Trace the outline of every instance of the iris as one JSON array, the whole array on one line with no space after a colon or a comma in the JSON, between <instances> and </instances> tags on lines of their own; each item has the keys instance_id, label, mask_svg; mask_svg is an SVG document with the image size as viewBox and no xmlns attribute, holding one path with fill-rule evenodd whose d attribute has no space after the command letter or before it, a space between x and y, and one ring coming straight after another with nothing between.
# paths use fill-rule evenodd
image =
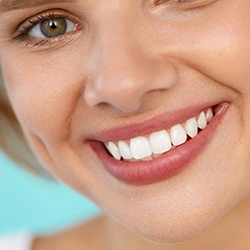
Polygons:
<instances>
[{"instance_id":1,"label":"iris","mask_svg":"<svg viewBox=\"0 0 250 250\"><path fill-rule=\"evenodd\" d=\"M54 19L49 19L45 20L40 23L40 28L43 35L48 38L51 38L62 35L67 32L67 23L65 19L66 18L56 18Z\"/></svg>"}]
</instances>

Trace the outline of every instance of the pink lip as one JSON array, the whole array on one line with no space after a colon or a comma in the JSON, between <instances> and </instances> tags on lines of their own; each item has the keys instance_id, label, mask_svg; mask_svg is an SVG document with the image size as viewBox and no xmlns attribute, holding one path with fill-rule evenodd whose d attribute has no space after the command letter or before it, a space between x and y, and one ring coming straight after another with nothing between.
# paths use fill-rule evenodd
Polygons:
<instances>
[{"instance_id":1,"label":"pink lip","mask_svg":"<svg viewBox=\"0 0 250 250\"><path fill-rule=\"evenodd\" d=\"M91 136L90 140L94 140L104 142L124 140L130 139L139 136L143 135L147 135L153 132L162 130L163 129L170 128L176 124L180 124L184 122L190 118L194 117L204 110L208 108L217 105L212 105L206 104L206 105L190 107L178 111L165 114L158 115L143 121L144 122L140 121L136 123L132 123L127 119L128 124L124 124L122 127L117 127L110 129L106 131L102 131Z\"/></svg>"},{"instance_id":2,"label":"pink lip","mask_svg":"<svg viewBox=\"0 0 250 250\"><path fill-rule=\"evenodd\" d=\"M218 125L228 109L229 103L218 105L216 109L216 114L207 127L203 130L194 138L162 155L162 156L151 161L133 162L117 161L107 153L104 145L100 141L115 141L123 139L131 138L135 136L150 133L150 131L158 131L153 128L159 128L159 124L162 124L162 120L166 120L166 116L160 119L156 118L152 119L152 123L149 121L140 125L131 132L131 126L125 126L125 128L112 131L108 131L97 136L99 142L95 141L90 144L103 163L107 171L113 176L119 180L132 185L143 185L161 181L169 178L178 174L200 155L213 136ZM190 115L196 109L194 109L185 116L177 115L172 119L168 117L167 122L163 123L164 128L169 127L175 124L183 122L191 117L195 116L204 109L200 109L197 113ZM181 119L177 119L181 117Z\"/></svg>"}]
</instances>

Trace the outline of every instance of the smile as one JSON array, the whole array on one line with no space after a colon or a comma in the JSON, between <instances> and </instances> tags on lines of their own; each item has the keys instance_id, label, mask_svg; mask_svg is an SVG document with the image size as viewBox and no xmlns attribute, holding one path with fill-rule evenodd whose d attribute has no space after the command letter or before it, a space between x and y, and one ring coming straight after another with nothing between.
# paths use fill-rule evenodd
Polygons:
<instances>
[{"instance_id":1,"label":"smile","mask_svg":"<svg viewBox=\"0 0 250 250\"><path fill-rule=\"evenodd\" d=\"M203 111L196 117L188 119L185 123L181 124L177 124L173 126L169 129L154 132L146 136L139 136L125 141L121 140L117 142L112 142L112 141L105 143L105 146L108 151L116 160L120 160L129 161L133 162L142 160L143 161L149 161L157 158L176 147L182 145L187 141L197 136L207 125L214 117L214 113L212 108L210 108L204 111Z\"/></svg>"},{"instance_id":2,"label":"smile","mask_svg":"<svg viewBox=\"0 0 250 250\"><path fill-rule=\"evenodd\" d=\"M209 143L212 141L217 129L230 107L229 103L223 103L205 108L195 107L151 118L150 120L132 125L119 127L97 134L91 139L90 144L92 148L102 163L107 172L120 181L133 185L143 185L161 181L172 177L178 174L185 169L203 153Z\"/></svg>"}]
</instances>

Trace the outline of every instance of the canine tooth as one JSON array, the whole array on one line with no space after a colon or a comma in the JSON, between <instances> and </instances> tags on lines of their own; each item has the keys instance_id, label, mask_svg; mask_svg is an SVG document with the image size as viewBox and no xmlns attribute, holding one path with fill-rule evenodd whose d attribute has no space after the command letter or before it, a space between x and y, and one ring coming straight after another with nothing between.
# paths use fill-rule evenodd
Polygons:
<instances>
[{"instance_id":1,"label":"canine tooth","mask_svg":"<svg viewBox=\"0 0 250 250\"><path fill-rule=\"evenodd\" d=\"M131 139L130 146L131 153L134 158L138 160L148 157L152 155L152 152L149 141L147 138L141 136L139 137L138 137Z\"/></svg>"},{"instance_id":2,"label":"canine tooth","mask_svg":"<svg viewBox=\"0 0 250 250\"><path fill-rule=\"evenodd\" d=\"M183 127L179 124L174 126L171 129L170 135L173 145L176 146L183 144L185 141L186 143L187 135Z\"/></svg>"},{"instance_id":3,"label":"canine tooth","mask_svg":"<svg viewBox=\"0 0 250 250\"><path fill-rule=\"evenodd\" d=\"M104 143L106 148L111 155L110 147L109 149L109 144L106 142Z\"/></svg>"},{"instance_id":4,"label":"canine tooth","mask_svg":"<svg viewBox=\"0 0 250 250\"><path fill-rule=\"evenodd\" d=\"M206 127L207 123L207 121L206 116L204 112L201 112L198 119L197 124L200 129L204 129Z\"/></svg>"},{"instance_id":5,"label":"canine tooth","mask_svg":"<svg viewBox=\"0 0 250 250\"><path fill-rule=\"evenodd\" d=\"M168 133L164 130L161 131L152 133L151 135L150 133L149 139L153 154L161 154L166 152L170 150L171 148L171 140Z\"/></svg>"},{"instance_id":6,"label":"canine tooth","mask_svg":"<svg viewBox=\"0 0 250 250\"><path fill-rule=\"evenodd\" d=\"M133 158L131 152L130 153L130 148L127 144L127 143L123 141L119 141L118 144L119 150L121 155L124 159L129 160Z\"/></svg>"},{"instance_id":7,"label":"canine tooth","mask_svg":"<svg viewBox=\"0 0 250 250\"><path fill-rule=\"evenodd\" d=\"M110 152L116 160L120 160L121 159L121 155L118 148L113 142L109 142L108 145L108 149L109 147Z\"/></svg>"},{"instance_id":8,"label":"canine tooth","mask_svg":"<svg viewBox=\"0 0 250 250\"><path fill-rule=\"evenodd\" d=\"M193 138L197 135L198 131L197 123L195 118L192 118L187 121L186 122L185 126L185 130L187 134L188 135L192 138Z\"/></svg>"},{"instance_id":9,"label":"canine tooth","mask_svg":"<svg viewBox=\"0 0 250 250\"><path fill-rule=\"evenodd\" d=\"M209 122L212 120L213 116L213 112L211 108L209 108L206 113L206 117L208 123Z\"/></svg>"}]
</instances>

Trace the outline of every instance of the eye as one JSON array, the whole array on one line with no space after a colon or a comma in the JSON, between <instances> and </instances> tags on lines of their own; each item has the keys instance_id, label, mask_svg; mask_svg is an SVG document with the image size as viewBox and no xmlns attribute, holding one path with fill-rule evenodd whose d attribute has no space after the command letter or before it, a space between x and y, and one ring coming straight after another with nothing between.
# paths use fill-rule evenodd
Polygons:
<instances>
[{"instance_id":1,"label":"eye","mask_svg":"<svg viewBox=\"0 0 250 250\"><path fill-rule=\"evenodd\" d=\"M81 20L75 15L67 11L60 9L56 9L43 12L30 17L24 21L18 26L14 36L10 39L13 41L20 42L20 44L31 48L38 47L42 49L51 48L53 47L56 48L56 45L60 45L66 44L70 41L77 37L76 35L81 33L84 29Z\"/></svg>"},{"instance_id":2,"label":"eye","mask_svg":"<svg viewBox=\"0 0 250 250\"><path fill-rule=\"evenodd\" d=\"M66 18L62 17L56 17L54 18L48 18L44 20L41 20L41 22L32 27L27 34L28 36L38 38L54 38L56 37L75 30L76 28L76 24L72 21Z\"/></svg>"}]
</instances>

